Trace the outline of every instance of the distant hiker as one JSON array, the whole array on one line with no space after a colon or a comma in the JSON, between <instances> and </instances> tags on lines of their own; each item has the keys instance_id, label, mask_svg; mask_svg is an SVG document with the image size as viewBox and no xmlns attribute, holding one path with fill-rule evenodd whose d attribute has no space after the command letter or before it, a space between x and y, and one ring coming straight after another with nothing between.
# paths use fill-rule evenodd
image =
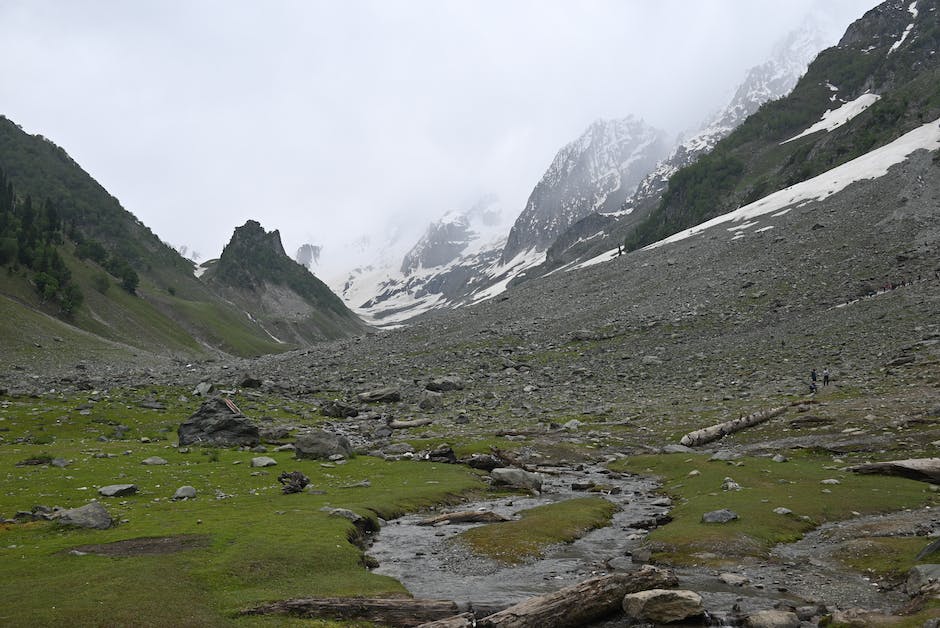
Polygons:
<instances>
[{"instance_id":1,"label":"distant hiker","mask_svg":"<svg viewBox=\"0 0 940 628\"><path fill-rule=\"evenodd\" d=\"M818 390L817 384L815 379L813 379L810 384L810 393L812 394L816 394Z\"/></svg>"},{"instance_id":2,"label":"distant hiker","mask_svg":"<svg viewBox=\"0 0 940 628\"><path fill-rule=\"evenodd\" d=\"M814 386L817 381L817 372L815 368L814 367L811 371L811 380Z\"/></svg>"},{"instance_id":3,"label":"distant hiker","mask_svg":"<svg viewBox=\"0 0 940 628\"><path fill-rule=\"evenodd\" d=\"M618 256L622 256L623 254L622 246L620 245L618 245Z\"/></svg>"},{"instance_id":4,"label":"distant hiker","mask_svg":"<svg viewBox=\"0 0 940 628\"><path fill-rule=\"evenodd\" d=\"M829 385L830 377L830 373L828 368L825 368L823 372L823 386L827 386Z\"/></svg>"}]
</instances>

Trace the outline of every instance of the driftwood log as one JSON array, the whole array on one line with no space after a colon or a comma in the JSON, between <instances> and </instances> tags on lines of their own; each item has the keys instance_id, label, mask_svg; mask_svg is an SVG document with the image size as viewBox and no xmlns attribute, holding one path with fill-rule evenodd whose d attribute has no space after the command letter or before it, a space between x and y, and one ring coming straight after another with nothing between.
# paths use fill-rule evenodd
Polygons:
<instances>
[{"instance_id":1,"label":"driftwood log","mask_svg":"<svg viewBox=\"0 0 940 628\"><path fill-rule=\"evenodd\" d=\"M413 627L424 623L453 617L462 611L454 601L440 600L424 600L405 598L304 598L284 600L241 611L240 615L287 615L315 619L329 619L341 621L368 621L379 624L400 627Z\"/></svg>"},{"instance_id":2,"label":"driftwood log","mask_svg":"<svg viewBox=\"0 0 940 628\"><path fill-rule=\"evenodd\" d=\"M475 624L468 618L451 618L426 624L420 628L466 628L472 626L480 628L575 628L619 612L625 595L648 589L676 586L678 582L674 572L647 565L635 572L614 574L590 579L552 593L534 597L520 603L477 620Z\"/></svg>"},{"instance_id":3,"label":"driftwood log","mask_svg":"<svg viewBox=\"0 0 940 628\"><path fill-rule=\"evenodd\" d=\"M432 424L432 419L426 418L420 419L401 421L394 420L387 423L388 427L394 429L405 429L407 428L424 426Z\"/></svg>"},{"instance_id":4,"label":"driftwood log","mask_svg":"<svg viewBox=\"0 0 940 628\"><path fill-rule=\"evenodd\" d=\"M934 484L940 484L940 458L923 458L863 464L847 468L853 472L863 474L879 474L899 476L915 480L923 481Z\"/></svg>"},{"instance_id":5,"label":"driftwood log","mask_svg":"<svg viewBox=\"0 0 940 628\"><path fill-rule=\"evenodd\" d=\"M509 518L491 511L462 511L458 512L448 513L425 519L416 524L420 526L430 526L445 522L454 523L492 523L508 521Z\"/></svg>"},{"instance_id":6,"label":"driftwood log","mask_svg":"<svg viewBox=\"0 0 940 628\"><path fill-rule=\"evenodd\" d=\"M680 444L689 447L699 446L719 439L729 434L757 425L786 412L787 406L781 406L753 413L749 415L691 432L682 437Z\"/></svg>"}]
</instances>

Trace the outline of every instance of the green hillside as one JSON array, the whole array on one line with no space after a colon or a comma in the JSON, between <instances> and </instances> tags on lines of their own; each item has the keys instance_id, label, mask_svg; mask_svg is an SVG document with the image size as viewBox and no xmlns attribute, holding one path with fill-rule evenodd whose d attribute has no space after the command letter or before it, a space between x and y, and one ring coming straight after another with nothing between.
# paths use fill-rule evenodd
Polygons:
<instances>
[{"instance_id":1,"label":"green hillside","mask_svg":"<svg viewBox=\"0 0 940 628\"><path fill-rule=\"evenodd\" d=\"M821 52L788 97L767 103L713 149L711 153L673 175L658 207L625 238L628 249L641 247L754 201L776 191L811 178L888 143L920 125L940 117L940 61L934 53L940 46L937 0L918 3L920 17L900 47L890 50L912 18L905 7L882 4L849 28L839 45ZM822 131L782 144L817 122L826 111L842 103L833 101L833 86L840 101L849 102L868 92L881 96L875 104L843 126L829 132Z\"/></svg>"},{"instance_id":2,"label":"green hillside","mask_svg":"<svg viewBox=\"0 0 940 628\"><path fill-rule=\"evenodd\" d=\"M0 295L6 296L5 310L31 309L1 318L0 327L5 350L19 334L15 320L34 317L60 329L72 330L91 345L103 341L109 350L131 352L140 350L162 356L189 359L221 352L245 356L284 351L294 345L277 341L256 322L250 310L231 304L194 275L194 264L169 247L127 210L59 147L42 136L28 134L10 120L0 116ZM332 293L318 299L329 310L324 316L333 316ZM332 335L346 335L357 324Z\"/></svg>"}]
</instances>

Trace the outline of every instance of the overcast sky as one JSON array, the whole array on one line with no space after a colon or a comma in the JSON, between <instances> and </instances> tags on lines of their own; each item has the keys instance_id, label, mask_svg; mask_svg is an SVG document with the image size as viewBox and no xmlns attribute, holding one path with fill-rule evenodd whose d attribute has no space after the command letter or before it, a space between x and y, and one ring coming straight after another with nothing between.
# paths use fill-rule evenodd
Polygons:
<instances>
[{"instance_id":1,"label":"overcast sky","mask_svg":"<svg viewBox=\"0 0 940 628\"><path fill-rule=\"evenodd\" d=\"M811 13L824 12L832 25L832 42L877 0L366 0L304 1L114 0L0 0L0 114L57 143L160 237L175 246L186 245L206 258L217 257L235 227L254 217L268 229L279 229L289 255L305 242L324 245L322 274L331 274L352 261L348 244L361 235L387 231L395 224L418 231L448 210L467 206L483 193L495 192L513 218L523 209L527 196L561 146L577 137L594 119L634 115L672 133L696 126L727 101L748 68L767 60L772 46Z\"/></svg>"}]
</instances>

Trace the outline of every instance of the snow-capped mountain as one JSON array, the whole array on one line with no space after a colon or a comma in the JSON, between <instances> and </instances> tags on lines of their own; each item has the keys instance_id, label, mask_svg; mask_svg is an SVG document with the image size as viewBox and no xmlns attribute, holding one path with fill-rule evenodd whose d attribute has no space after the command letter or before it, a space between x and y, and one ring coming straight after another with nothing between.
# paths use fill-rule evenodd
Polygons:
<instances>
[{"instance_id":1,"label":"snow-capped mountain","mask_svg":"<svg viewBox=\"0 0 940 628\"><path fill-rule=\"evenodd\" d=\"M775 46L771 59L760 65L751 68L727 105L716 114L709 123L679 142L668 157L658 164L654 170L638 185L636 191L623 207L627 212L656 203L665 189L668 179L678 170L694 162L701 156L709 152L718 142L729 134L764 103L788 95L817 53L830 43L820 28L813 22L807 22L798 30L793 32Z\"/></svg>"},{"instance_id":2,"label":"snow-capped mountain","mask_svg":"<svg viewBox=\"0 0 940 628\"><path fill-rule=\"evenodd\" d=\"M615 211L633 192L638 184L668 152L666 134L633 117L618 120L598 120L587 129L582 136L562 148L532 192L524 209L510 231L502 259L505 263L527 250L544 251L569 227L592 212Z\"/></svg>"},{"instance_id":3,"label":"snow-capped mountain","mask_svg":"<svg viewBox=\"0 0 940 628\"><path fill-rule=\"evenodd\" d=\"M443 307L453 307L497 294L513 278L527 266L525 259L504 266L499 260L511 222L495 196L486 196L465 211L452 211L430 225L415 245L396 263L384 263L357 269L333 286L344 301L367 321L380 326L396 324L432 309ZM541 263L541 257L528 263Z\"/></svg>"}]
</instances>

